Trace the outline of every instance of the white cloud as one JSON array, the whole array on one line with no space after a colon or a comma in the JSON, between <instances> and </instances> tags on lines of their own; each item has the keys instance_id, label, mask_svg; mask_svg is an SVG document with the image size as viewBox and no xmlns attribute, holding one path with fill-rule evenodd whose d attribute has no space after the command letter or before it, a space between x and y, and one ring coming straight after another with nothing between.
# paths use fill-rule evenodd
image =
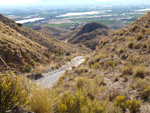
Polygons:
<instances>
[{"instance_id":1,"label":"white cloud","mask_svg":"<svg viewBox=\"0 0 150 113\"><path fill-rule=\"evenodd\" d=\"M43 0L0 0L0 5L4 5L2 4L7 5L13 5L22 4L26 4L31 3L29 4L34 3L41 1Z\"/></svg>"}]
</instances>

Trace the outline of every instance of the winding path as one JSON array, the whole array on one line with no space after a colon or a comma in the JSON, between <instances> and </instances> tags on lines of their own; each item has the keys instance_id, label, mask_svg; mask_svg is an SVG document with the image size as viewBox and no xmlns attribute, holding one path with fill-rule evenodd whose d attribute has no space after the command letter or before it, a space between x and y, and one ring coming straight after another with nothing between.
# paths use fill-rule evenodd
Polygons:
<instances>
[{"instance_id":1,"label":"winding path","mask_svg":"<svg viewBox=\"0 0 150 113\"><path fill-rule=\"evenodd\" d=\"M55 84L61 76L61 75L65 73L66 70L71 69L72 69L73 66L77 67L79 65L85 61L85 58L82 56L78 56L74 58L69 62L65 65L64 65L58 69L56 70L51 70L46 73L42 74L43 76L44 77L35 81L40 85L44 86L44 87L48 88Z\"/></svg>"}]
</instances>

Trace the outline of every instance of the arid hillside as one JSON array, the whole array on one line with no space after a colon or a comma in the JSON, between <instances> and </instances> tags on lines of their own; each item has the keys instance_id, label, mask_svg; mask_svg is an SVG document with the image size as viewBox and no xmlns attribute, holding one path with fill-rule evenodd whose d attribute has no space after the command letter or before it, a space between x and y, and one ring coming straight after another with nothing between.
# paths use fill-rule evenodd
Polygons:
<instances>
[{"instance_id":1,"label":"arid hillside","mask_svg":"<svg viewBox=\"0 0 150 113\"><path fill-rule=\"evenodd\" d=\"M17 24L13 21L1 15L0 16L0 44L1 42L0 49L0 67L1 71L4 71L4 69L8 69L8 68L16 71L28 71L38 63L41 64L50 64L56 62L60 63L56 60L61 59L65 59L66 53L69 53L69 55L71 54L70 58L79 53L85 53L91 51L86 48L87 47L81 46L76 46L69 44L65 44L58 40L48 35L29 29L26 28L20 24ZM78 51L81 50L80 52ZM82 51L81 49L82 47Z\"/></svg>"},{"instance_id":2,"label":"arid hillside","mask_svg":"<svg viewBox=\"0 0 150 113\"><path fill-rule=\"evenodd\" d=\"M87 47L93 50L97 48L96 47L101 39L102 38L108 35L109 29L104 25L100 23L92 22L94 23L89 23L85 25L81 28L82 29L78 31L69 38L68 42L74 44L81 43L85 45Z\"/></svg>"},{"instance_id":3,"label":"arid hillside","mask_svg":"<svg viewBox=\"0 0 150 113\"><path fill-rule=\"evenodd\" d=\"M150 14L149 12L128 26L113 33L108 33L110 34L99 42L99 45L92 56L88 57L85 62L76 69L72 71L67 71L64 75L58 82L58 87L64 87L64 90L69 92L75 98L77 94L81 97L90 99L90 105L93 104L95 105L94 108L85 107L88 103L82 103L80 112L83 113L82 108L85 108L87 110L97 110L103 113L109 112L110 113L123 113L127 112L134 113L149 113L150 109L150 69L149 71L150 65ZM104 104L100 104L101 103L106 103ZM97 104L101 105L96 106ZM79 95L79 91L81 91Z\"/></svg>"},{"instance_id":4,"label":"arid hillside","mask_svg":"<svg viewBox=\"0 0 150 113\"><path fill-rule=\"evenodd\" d=\"M60 37L62 37L60 36L64 34L68 31L58 28L49 26L34 26L32 29L46 34L47 35L54 37L57 37L55 38Z\"/></svg>"},{"instance_id":5,"label":"arid hillside","mask_svg":"<svg viewBox=\"0 0 150 113\"><path fill-rule=\"evenodd\" d=\"M43 33L37 32L33 30L29 29L25 27L20 24L18 24L4 16L0 15L0 21L7 25L11 28L18 32L20 34L33 41L38 43L43 46L47 48L52 52L52 51L55 52L62 52L62 54L65 50L65 45L62 46L61 42L52 37L47 35Z\"/></svg>"},{"instance_id":6,"label":"arid hillside","mask_svg":"<svg viewBox=\"0 0 150 113\"><path fill-rule=\"evenodd\" d=\"M35 65L34 64L34 62L49 62L51 58L50 55L51 52L45 47L41 45L36 42L34 42L30 40L24 36L20 34L16 31L0 21L0 56L1 58L0 62L0 66L1 70L2 70L9 67L10 68L15 68L13 69L22 71L23 67L27 64Z\"/></svg>"}]
</instances>

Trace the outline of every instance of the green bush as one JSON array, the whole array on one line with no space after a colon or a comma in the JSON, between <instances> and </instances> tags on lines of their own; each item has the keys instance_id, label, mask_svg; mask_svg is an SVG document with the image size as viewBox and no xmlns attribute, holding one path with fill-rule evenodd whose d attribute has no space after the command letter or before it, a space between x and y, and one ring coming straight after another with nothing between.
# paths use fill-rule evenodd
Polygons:
<instances>
[{"instance_id":1,"label":"green bush","mask_svg":"<svg viewBox=\"0 0 150 113\"><path fill-rule=\"evenodd\" d=\"M28 98L28 94L26 90L25 91L26 87L24 83L23 79L20 78L16 76L10 75L7 73L3 75L0 75L0 113L3 113L7 111L7 110L11 110L16 107L22 107L28 104L29 103Z\"/></svg>"},{"instance_id":2,"label":"green bush","mask_svg":"<svg viewBox=\"0 0 150 113\"><path fill-rule=\"evenodd\" d=\"M26 64L23 69L23 72L30 72L32 68L32 66L28 64Z\"/></svg>"},{"instance_id":3,"label":"green bush","mask_svg":"<svg viewBox=\"0 0 150 113\"><path fill-rule=\"evenodd\" d=\"M66 56L70 56L70 52L68 52L67 51Z\"/></svg>"},{"instance_id":4,"label":"green bush","mask_svg":"<svg viewBox=\"0 0 150 113\"><path fill-rule=\"evenodd\" d=\"M60 57L60 58L57 59L60 61L64 60Z\"/></svg>"}]
</instances>

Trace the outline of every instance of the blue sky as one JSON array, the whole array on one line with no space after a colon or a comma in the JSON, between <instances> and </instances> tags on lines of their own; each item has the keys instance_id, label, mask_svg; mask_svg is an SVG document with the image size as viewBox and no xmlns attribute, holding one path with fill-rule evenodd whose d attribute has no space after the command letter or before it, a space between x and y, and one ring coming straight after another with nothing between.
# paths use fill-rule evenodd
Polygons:
<instances>
[{"instance_id":1,"label":"blue sky","mask_svg":"<svg viewBox=\"0 0 150 113\"><path fill-rule=\"evenodd\" d=\"M134 2L132 3L136 2L134 3L141 2L150 2L150 0L0 0L0 5L12 5L27 4L34 4L32 5L37 4L67 4L82 3L90 3L105 2L112 2L116 3L121 2L127 2L125 3L130 2Z\"/></svg>"}]
</instances>

